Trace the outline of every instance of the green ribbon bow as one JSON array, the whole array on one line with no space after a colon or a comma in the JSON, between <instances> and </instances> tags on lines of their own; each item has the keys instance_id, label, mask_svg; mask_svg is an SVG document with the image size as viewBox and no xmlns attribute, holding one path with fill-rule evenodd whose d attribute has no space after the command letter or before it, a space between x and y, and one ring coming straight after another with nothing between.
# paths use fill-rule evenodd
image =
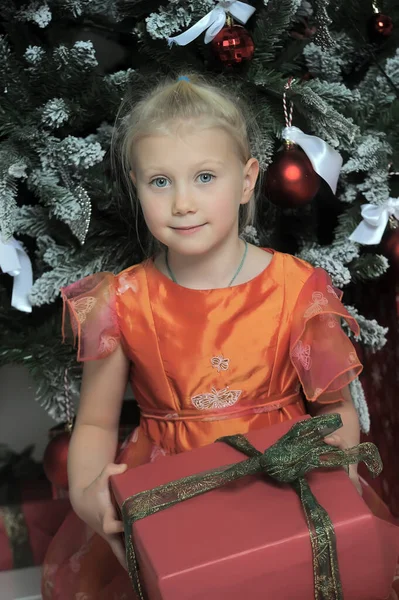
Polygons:
<instances>
[{"instance_id":1,"label":"green ribbon bow","mask_svg":"<svg viewBox=\"0 0 399 600\"><path fill-rule=\"evenodd\" d=\"M306 518L312 548L314 579L314 600L342 600L343 596L339 572L334 527L327 513L316 500L305 478L306 473L318 467L327 468L345 467L363 461L374 477L382 471L382 463L377 448L372 443L363 443L345 451L325 444L324 438L342 426L341 416L337 414L328 414L298 422L272 446L263 453L254 448L243 435L234 435L218 439L249 456L247 460L183 478L134 495L126 499L122 506L122 515L124 523L128 569L136 594L140 600L146 600L140 583L136 555L132 533L132 526L136 521L246 476L262 473L281 483L289 483L299 496Z\"/></svg>"}]
</instances>

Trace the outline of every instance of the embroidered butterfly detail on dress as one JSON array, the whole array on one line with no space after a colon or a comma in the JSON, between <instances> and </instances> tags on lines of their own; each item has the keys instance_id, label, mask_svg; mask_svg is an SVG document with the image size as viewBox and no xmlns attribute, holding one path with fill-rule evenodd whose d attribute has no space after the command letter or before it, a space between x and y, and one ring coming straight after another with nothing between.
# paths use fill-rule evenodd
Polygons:
<instances>
[{"instance_id":1,"label":"embroidered butterfly detail on dress","mask_svg":"<svg viewBox=\"0 0 399 600\"><path fill-rule=\"evenodd\" d=\"M85 321L88 314L92 310L98 300L94 297L89 296L76 300L70 300L76 314L78 320L81 324Z\"/></svg>"},{"instance_id":2,"label":"embroidered butterfly detail on dress","mask_svg":"<svg viewBox=\"0 0 399 600\"><path fill-rule=\"evenodd\" d=\"M305 370L310 370L312 362L310 355L311 351L310 345L304 345L300 339L295 347L292 351L292 357L298 359L301 364Z\"/></svg>"},{"instance_id":3,"label":"embroidered butterfly detail on dress","mask_svg":"<svg viewBox=\"0 0 399 600\"><path fill-rule=\"evenodd\" d=\"M102 354L106 353L110 353L114 351L118 345L118 340L114 337L106 334L102 334L104 335L101 335L100 340L99 353Z\"/></svg>"},{"instance_id":4,"label":"embroidered butterfly detail on dress","mask_svg":"<svg viewBox=\"0 0 399 600\"><path fill-rule=\"evenodd\" d=\"M313 302L304 313L304 319L310 318L322 312L322 307L328 304L328 299L324 296L322 292L314 292L312 295L312 300Z\"/></svg>"},{"instance_id":5,"label":"embroidered butterfly detail on dress","mask_svg":"<svg viewBox=\"0 0 399 600\"><path fill-rule=\"evenodd\" d=\"M224 356L222 355L218 356L214 356L211 360L211 362L212 366L218 370L218 372L228 370L229 366L230 359L222 357Z\"/></svg>"},{"instance_id":6,"label":"embroidered butterfly detail on dress","mask_svg":"<svg viewBox=\"0 0 399 600\"><path fill-rule=\"evenodd\" d=\"M191 401L195 408L199 410L218 409L228 407L234 405L238 400L242 393L242 390L231 390L227 387L219 391L212 387L211 393L200 394L191 398Z\"/></svg>"},{"instance_id":7,"label":"embroidered butterfly detail on dress","mask_svg":"<svg viewBox=\"0 0 399 600\"><path fill-rule=\"evenodd\" d=\"M89 542L85 542L75 554L73 554L69 560L69 565L72 572L76 574L80 571L81 567L81 561L82 557L86 555L90 550L90 546ZM80 597L78 593L75 598L80 598L83 600L90 600L88 596L82 596Z\"/></svg>"},{"instance_id":8,"label":"embroidered butterfly detail on dress","mask_svg":"<svg viewBox=\"0 0 399 600\"><path fill-rule=\"evenodd\" d=\"M334 316L330 314L320 314L319 316L319 320L323 322L327 321L327 325L329 328L333 328L337 326L338 324L338 322Z\"/></svg>"},{"instance_id":9,"label":"embroidered butterfly detail on dress","mask_svg":"<svg viewBox=\"0 0 399 600\"><path fill-rule=\"evenodd\" d=\"M151 463L154 462L163 456L167 456L167 452L162 448L161 447L154 444L151 451L150 460Z\"/></svg>"}]
</instances>

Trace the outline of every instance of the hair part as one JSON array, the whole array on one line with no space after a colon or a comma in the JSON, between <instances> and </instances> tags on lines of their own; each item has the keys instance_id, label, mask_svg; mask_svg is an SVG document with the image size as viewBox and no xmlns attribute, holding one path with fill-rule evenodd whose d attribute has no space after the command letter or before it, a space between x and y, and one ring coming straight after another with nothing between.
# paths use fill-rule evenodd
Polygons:
<instances>
[{"instance_id":1,"label":"hair part","mask_svg":"<svg viewBox=\"0 0 399 600\"><path fill-rule=\"evenodd\" d=\"M134 170L134 148L139 140L150 135L169 134L177 122L201 119L201 127L207 128L218 127L226 131L234 141L239 158L244 165L251 157L252 137L257 135L256 121L248 107L237 94L218 84L213 84L200 75L188 73L188 79L171 80L170 76L159 83L135 102L129 92L123 100L117 116L111 144L111 160L118 179L128 194L135 217L137 236L140 207L135 188L130 176L130 171ZM247 226L255 226L257 200L261 186L261 174L260 174L252 197L248 203L240 206L239 219L239 236L243 233ZM163 246L150 234L143 250L148 257Z\"/></svg>"}]
</instances>

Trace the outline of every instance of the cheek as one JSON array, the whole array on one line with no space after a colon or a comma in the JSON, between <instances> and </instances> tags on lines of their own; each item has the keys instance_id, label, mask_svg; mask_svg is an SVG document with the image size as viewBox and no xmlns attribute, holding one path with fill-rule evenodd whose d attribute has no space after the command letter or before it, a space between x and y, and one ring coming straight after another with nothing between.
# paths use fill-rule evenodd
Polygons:
<instances>
[{"instance_id":1,"label":"cheek","mask_svg":"<svg viewBox=\"0 0 399 600\"><path fill-rule=\"evenodd\" d=\"M165 213L166 203L162 203L159 198L154 198L151 194L148 194L141 196L140 201L143 213L146 223L150 226L155 226L159 225L163 223L165 219Z\"/></svg>"},{"instance_id":2,"label":"cheek","mask_svg":"<svg viewBox=\"0 0 399 600\"><path fill-rule=\"evenodd\" d=\"M218 213L226 211L227 214L238 211L238 207L241 199L241 190L239 181L234 183L230 181L219 187L212 199L211 204L210 202L211 209Z\"/></svg>"}]
</instances>

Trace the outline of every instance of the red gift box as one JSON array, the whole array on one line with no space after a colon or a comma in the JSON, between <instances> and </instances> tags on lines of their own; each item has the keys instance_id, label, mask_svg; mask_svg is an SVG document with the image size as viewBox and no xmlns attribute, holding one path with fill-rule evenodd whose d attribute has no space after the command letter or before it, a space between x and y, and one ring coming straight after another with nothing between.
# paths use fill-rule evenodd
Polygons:
<instances>
[{"instance_id":1,"label":"red gift box","mask_svg":"<svg viewBox=\"0 0 399 600\"><path fill-rule=\"evenodd\" d=\"M51 496L51 487L47 481L35 481L21 483L20 500L17 504L11 504L0 507L0 571L41 565L51 541L70 509L70 503L68 499L53 500Z\"/></svg>"},{"instance_id":2,"label":"red gift box","mask_svg":"<svg viewBox=\"0 0 399 600\"><path fill-rule=\"evenodd\" d=\"M314 597L314 587L311 543L303 509L297 495L290 486L277 484L262 475L247 477L137 521L133 526L133 534L142 583L150 600L218 600L222 598L263 600L266 596L275 600L293 598L308 600ZM373 516L343 469L312 471L307 478L313 493L328 513L335 527L339 565L344 597L353 600L376 600L388 597L395 571L399 541L396 527ZM110 479L117 504L121 507L125 499L138 493L186 476L245 460L245 455L223 443L216 443L192 451L162 458L157 463L142 465ZM265 429L250 432L246 437L259 451L264 451L289 430L295 420Z\"/></svg>"}]
</instances>

